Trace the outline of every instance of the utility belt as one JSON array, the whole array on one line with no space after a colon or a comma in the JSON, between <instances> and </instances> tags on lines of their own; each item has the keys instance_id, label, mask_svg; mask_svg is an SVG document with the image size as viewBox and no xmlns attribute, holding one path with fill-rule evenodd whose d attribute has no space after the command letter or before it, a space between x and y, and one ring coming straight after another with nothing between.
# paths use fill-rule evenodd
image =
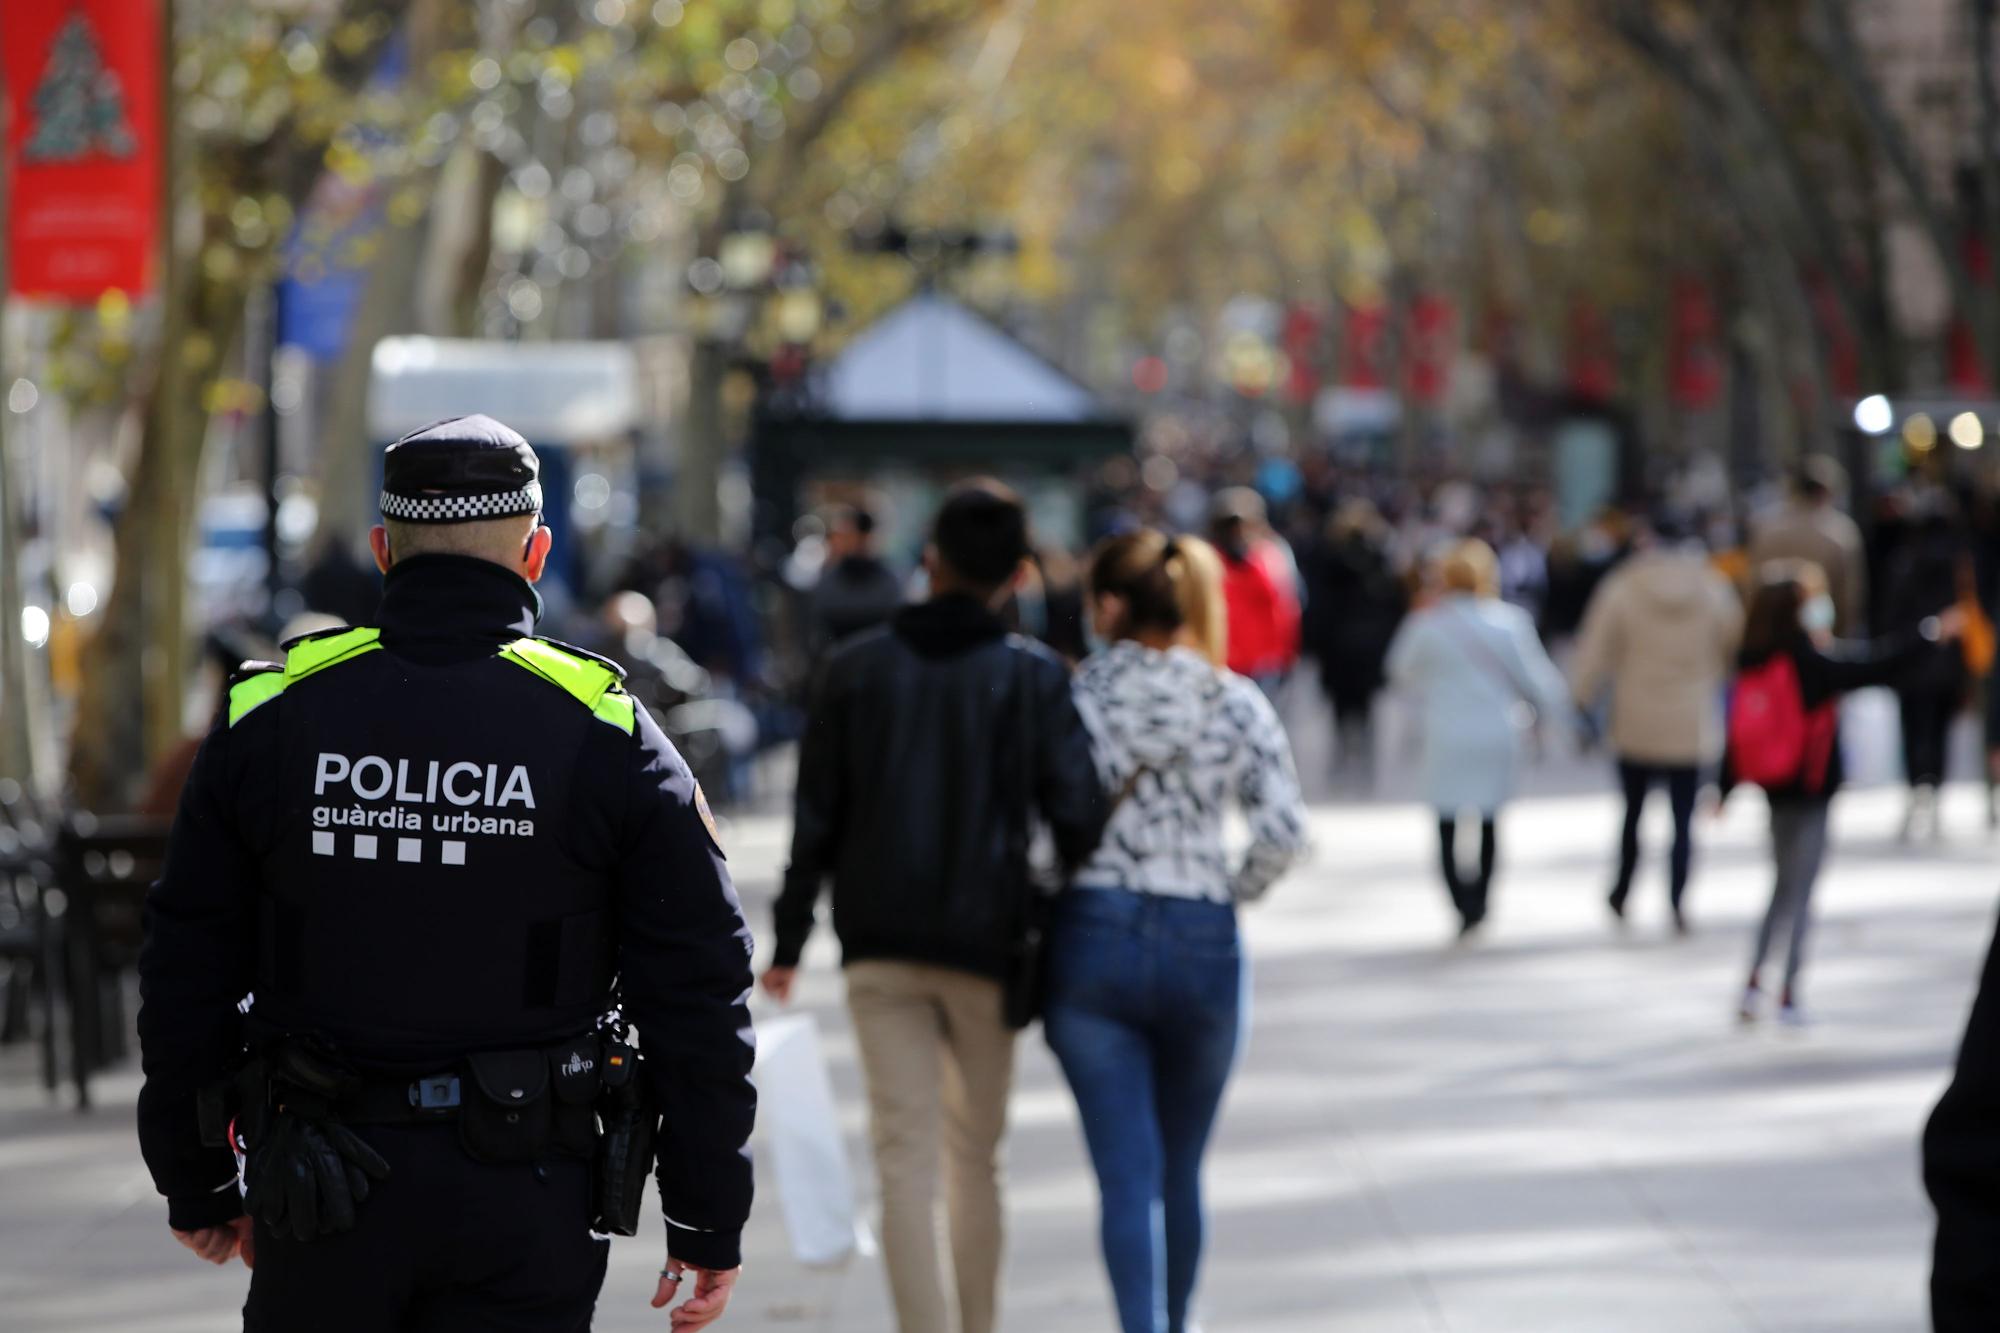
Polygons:
<instances>
[{"instance_id":1,"label":"utility belt","mask_svg":"<svg viewBox=\"0 0 2000 1333\"><path fill-rule=\"evenodd\" d=\"M593 1161L592 1227L606 1234L635 1235L654 1152L658 1117L645 1105L636 1050L609 1030L537 1050L479 1052L429 1076L407 1078L357 1072L310 1040L286 1036L270 1043L224 1087L203 1098L203 1139L236 1149L251 1214L302 1239L352 1226L353 1210L388 1173L388 1165L350 1126L455 1123L460 1147L477 1162L500 1165L530 1163L556 1153Z\"/></svg>"},{"instance_id":2,"label":"utility belt","mask_svg":"<svg viewBox=\"0 0 2000 1333\"><path fill-rule=\"evenodd\" d=\"M331 1114L348 1125L414 1124L456 1122L461 1147L476 1161L497 1164L525 1163L554 1153L586 1158L594 1152L597 1138L596 1105L603 1090L604 1042L593 1035L542 1050L480 1052L466 1057L454 1067L424 1077L388 1079L367 1075L332 1101Z\"/></svg>"}]
</instances>

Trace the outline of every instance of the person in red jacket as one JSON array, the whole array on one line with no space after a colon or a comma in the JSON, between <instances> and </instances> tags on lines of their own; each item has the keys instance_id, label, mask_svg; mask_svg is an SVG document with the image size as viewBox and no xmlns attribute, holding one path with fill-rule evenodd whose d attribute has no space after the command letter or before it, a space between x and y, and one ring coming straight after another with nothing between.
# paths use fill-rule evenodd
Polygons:
<instances>
[{"instance_id":1,"label":"person in red jacket","mask_svg":"<svg viewBox=\"0 0 2000 1333\"><path fill-rule=\"evenodd\" d=\"M1250 488L1231 488L1217 494L1211 512L1211 536L1224 561L1224 598L1227 610L1227 669L1254 680L1269 696L1298 662L1301 640L1301 611L1296 564L1285 546L1269 531L1264 500Z\"/></svg>"}]
</instances>

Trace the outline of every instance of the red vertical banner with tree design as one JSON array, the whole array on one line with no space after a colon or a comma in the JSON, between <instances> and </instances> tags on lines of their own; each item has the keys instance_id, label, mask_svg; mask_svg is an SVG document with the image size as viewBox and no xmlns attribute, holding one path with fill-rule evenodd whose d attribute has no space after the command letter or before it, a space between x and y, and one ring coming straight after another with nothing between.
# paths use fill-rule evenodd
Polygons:
<instances>
[{"instance_id":1,"label":"red vertical banner with tree design","mask_svg":"<svg viewBox=\"0 0 2000 1333\"><path fill-rule=\"evenodd\" d=\"M158 114L159 6L152 0L33 0L0 4L0 62L4 62L10 288L15 296L92 301L111 289L138 294L150 284L156 240L161 138Z\"/></svg>"}]
</instances>

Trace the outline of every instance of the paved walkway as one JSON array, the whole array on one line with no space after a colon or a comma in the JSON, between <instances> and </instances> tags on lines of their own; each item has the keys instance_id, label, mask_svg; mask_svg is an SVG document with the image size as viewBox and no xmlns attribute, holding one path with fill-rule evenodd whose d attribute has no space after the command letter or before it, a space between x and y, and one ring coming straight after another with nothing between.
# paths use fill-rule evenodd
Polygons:
<instances>
[{"instance_id":1,"label":"paved walkway","mask_svg":"<svg viewBox=\"0 0 2000 1333\"><path fill-rule=\"evenodd\" d=\"M1955 842L1912 850L1894 845L1895 802L1884 793L1843 797L1808 995L1819 1023L1808 1032L1738 1031L1730 1019L1743 950L1764 893L1760 806L1753 793L1704 830L1692 941L1668 938L1657 869L1642 881L1630 934L1612 932L1600 901L1616 810L1606 797L1537 797L1517 805L1503 829L1504 874L1488 938L1457 950L1432 872L1430 816L1408 804L1319 808L1317 861L1246 919L1256 968L1254 1036L1209 1167L1215 1233L1204 1296L1209 1333L1355 1330L1367 1333L1687 1333L1920 1330L1929 1217L1916 1179L1916 1135L1943 1079L1991 925L1995 880L1976 791L1950 792ZM50 1108L32 1085L29 1054L0 1054L0 1319L8 1331L225 1329L245 1279L188 1261L168 1236L133 1147L130 1074L105 1080L103 1108L86 1118ZM1111 1327L1094 1244L1094 1199L1071 1104L1039 1039L1025 1043L1012 1144L1007 1329L1094 1333ZM839 1272L805 1272L788 1259L770 1182L748 1240L750 1269L729 1327L745 1333L887 1333L880 1261L859 1257ZM800 1003L822 1021L849 1142L865 1179L856 1069L825 940ZM651 1240L619 1242L597 1326L604 1333L665 1327L644 1305L659 1254ZM760 919L781 853L782 823L749 819L726 835Z\"/></svg>"}]
</instances>

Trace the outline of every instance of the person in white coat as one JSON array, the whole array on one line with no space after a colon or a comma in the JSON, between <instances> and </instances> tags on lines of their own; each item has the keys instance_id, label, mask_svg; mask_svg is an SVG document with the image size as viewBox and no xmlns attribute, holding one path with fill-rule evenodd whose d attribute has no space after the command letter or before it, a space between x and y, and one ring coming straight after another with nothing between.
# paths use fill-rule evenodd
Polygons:
<instances>
[{"instance_id":1,"label":"person in white coat","mask_svg":"<svg viewBox=\"0 0 2000 1333\"><path fill-rule=\"evenodd\" d=\"M1390 649L1387 666L1391 683L1416 699L1422 720L1426 795L1438 812L1444 879L1462 923L1461 935L1470 935L1485 920L1497 857L1497 817L1513 791L1528 736L1539 721L1562 717L1569 695L1564 678L1548 657L1526 612L1498 598L1498 565L1494 552L1483 541L1467 540L1450 549L1439 567L1445 596L1405 621ZM1478 869L1469 875L1459 862L1456 835L1462 817L1476 812L1481 827Z\"/></svg>"}]
</instances>

